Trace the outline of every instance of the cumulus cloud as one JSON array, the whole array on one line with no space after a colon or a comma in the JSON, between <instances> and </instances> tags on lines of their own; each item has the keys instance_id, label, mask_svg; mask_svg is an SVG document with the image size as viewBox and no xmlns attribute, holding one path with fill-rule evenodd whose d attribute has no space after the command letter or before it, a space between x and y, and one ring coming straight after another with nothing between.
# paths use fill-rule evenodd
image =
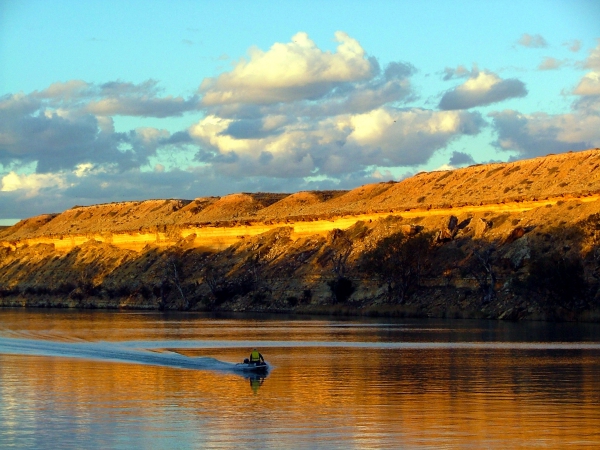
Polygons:
<instances>
[{"instance_id":1,"label":"cumulus cloud","mask_svg":"<svg viewBox=\"0 0 600 450\"><path fill-rule=\"evenodd\" d=\"M598 43L596 47L590 51L590 53L585 61L583 65L584 68L592 69L593 70L600 71L600 39L598 39Z\"/></svg>"},{"instance_id":2,"label":"cumulus cloud","mask_svg":"<svg viewBox=\"0 0 600 450\"><path fill-rule=\"evenodd\" d=\"M266 52L256 49L250 50L250 60L240 60L231 71L204 82L199 89L207 115L188 129L189 134L200 147L195 159L209 165L225 176L246 176L287 178L291 179L319 175L340 179L349 173L361 173L374 165L417 164L426 160L438 149L458 135L478 133L482 118L477 114L467 114L436 112L419 109L399 109L397 105L415 97L409 79L417 70L407 62L394 61L381 68L377 60L368 57L358 42L344 33L338 32L335 37L339 44L335 52L321 51L305 33L297 33L288 44L275 44Z\"/></svg>"},{"instance_id":3,"label":"cumulus cloud","mask_svg":"<svg viewBox=\"0 0 600 450\"><path fill-rule=\"evenodd\" d=\"M574 94L584 96L593 96L600 95L600 71L594 71L590 72L583 76L578 85L573 92Z\"/></svg>"},{"instance_id":4,"label":"cumulus cloud","mask_svg":"<svg viewBox=\"0 0 600 450\"><path fill-rule=\"evenodd\" d=\"M516 152L514 158L529 157L600 147L600 40L598 45L592 49L584 62L579 67L592 69L582 77L577 85L570 93L578 98L573 102L570 112L562 114L549 114L541 112L525 114L512 110L497 111L489 114L492 119L492 125L497 135L497 140L493 143L498 149Z\"/></svg>"},{"instance_id":5,"label":"cumulus cloud","mask_svg":"<svg viewBox=\"0 0 600 450\"><path fill-rule=\"evenodd\" d=\"M522 114L513 110L505 110L500 112L489 113L493 121L493 125L498 135L495 145L502 150L517 151L520 157L531 157L555 153L560 153L572 150L575 151L600 146L600 116L582 114L577 112L566 114L551 115L546 113Z\"/></svg>"},{"instance_id":6,"label":"cumulus cloud","mask_svg":"<svg viewBox=\"0 0 600 450\"><path fill-rule=\"evenodd\" d=\"M119 82L96 85L77 80L62 83L55 83L43 90L30 93L8 94L0 98L0 164L7 167L11 164L24 165L36 163L38 174L71 169L82 163L96 163L117 164L124 169L144 165L160 146L180 145L191 140L185 131L171 136L167 131L151 128L141 128L124 133L115 133L112 115L136 115L160 117L181 115L184 110L192 108L193 99L182 101L169 97L157 97L158 88L155 82L147 82L139 85ZM182 102L189 106L181 106Z\"/></svg>"},{"instance_id":7,"label":"cumulus cloud","mask_svg":"<svg viewBox=\"0 0 600 450\"><path fill-rule=\"evenodd\" d=\"M468 80L462 84L446 92L443 96L439 103L439 108L443 110L450 110L467 109L499 102L510 98L523 97L527 95L527 89L522 81L515 79L502 79L492 72L482 71L472 73Z\"/></svg>"},{"instance_id":8,"label":"cumulus cloud","mask_svg":"<svg viewBox=\"0 0 600 450\"><path fill-rule=\"evenodd\" d=\"M209 115L227 119L246 120L246 123L233 123L230 129L224 132L237 137L248 136L261 136L269 130L259 124L264 117L285 117L292 121L297 117L317 119L341 114L366 112L394 102L405 102L414 97L409 78L417 71L411 64L400 61L392 61L382 70L376 58L368 57L358 42L344 33L339 32L335 34L339 44L335 52L321 51L305 33L297 33L288 44L276 43L266 52L256 49L250 50L250 60L240 60L231 71L223 73L218 77L204 80L198 91L203 95L201 103Z\"/></svg>"},{"instance_id":9,"label":"cumulus cloud","mask_svg":"<svg viewBox=\"0 0 600 450\"><path fill-rule=\"evenodd\" d=\"M156 80L150 80L137 84L126 82L116 81L99 84L88 83L81 80L71 80L66 82L57 82L42 91L30 93L29 97L43 101L45 106L57 109L79 110L99 116L111 116L118 115L162 118L167 117L180 116L185 113L199 109L199 98L195 95L188 98L168 96L160 97L161 91Z\"/></svg>"},{"instance_id":10,"label":"cumulus cloud","mask_svg":"<svg viewBox=\"0 0 600 450\"><path fill-rule=\"evenodd\" d=\"M0 218L22 218L44 213L59 212L76 205L94 204L128 200L141 200L151 198L193 198L212 188L216 196L230 192L229 187L236 185L232 179L220 180L213 177L209 171L167 170L142 171L134 169L124 171L114 166L81 164L73 170L63 170L46 174L19 174L12 172L0 175Z\"/></svg>"},{"instance_id":11,"label":"cumulus cloud","mask_svg":"<svg viewBox=\"0 0 600 450\"><path fill-rule=\"evenodd\" d=\"M66 82L57 82L52 84L47 88L40 92L34 93L33 97L44 99L53 99L67 101L77 100L88 97L93 96L93 90L92 85L82 80L70 80Z\"/></svg>"},{"instance_id":12,"label":"cumulus cloud","mask_svg":"<svg viewBox=\"0 0 600 450\"><path fill-rule=\"evenodd\" d=\"M0 99L0 163L4 165L14 162L28 163L37 161L40 171L44 171L73 166L89 157L101 158L101 154L116 150L114 143L104 142L107 137L102 133L98 133L98 121L92 116L86 115L72 119L66 118L57 113L51 113L38 108L34 111L29 110L25 111L14 96L8 96ZM21 97L22 103L29 103L29 98ZM105 147L104 152L96 153L101 147Z\"/></svg>"},{"instance_id":13,"label":"cumulus cloud","mask_svg":"<svg viewBox=\"0 0 600 450\"><path fill-rule=\"evenodd\" d=\"M20 167L34 165L38 175L73 169L81 164L113 164L124 170L144 166L160 147L184 145L192 141L186 131L171 135L166 131L153 128L141 128L120 133L114 132L113 115L148 116L156 117L179 116L188 110L197 109L197 100L194 96L186 100L169 96L160 97L160 89L155 81L150 80L139 84L118 81L101 84L88 83L81 80L72 80L65 82L57 82L40 91L3 95L0 99L0 167Z\"/></svg>"},{"instance_id":14,"label":"cumulus cloud","mask_svg":"<svg viewBox=\"0 0 600 450\"><path fill-rule=\"evenodd\" d=\"M597 46L591 50L586 60L581 65L585 68L593 69L583 76L573 91L573 93L579 97L574 104L575 109L593 114L600 114L600 39Z\"/></svg>"},{"instance_id":15,"label":"cumulus cloud","mask_svg":"<svg viewBox=\"0 0 600 450\"><path fill-rule=\"evenodd\" d=\"M477 134L486 124L480 113L456 110L439 111L405 106L418 97L410 81L417 68L404 61L393 61L381 66L375 57L369 56L357 40L342 32L336 32L337 49L324 52L304 33L298 33L288 43L277 43L265 51L252 47L247 58L236 61L230 70L203 82L195 95L188 97L166 95L154 79L135 84L118 80L101 84L75 80L55 83L37 92L10 94L0 98L0 217L19 217L26 211L52 212L78 204L166 197L192 198L202 195L220 195L238 191L285 191L346 188L392 176L389 168L402 166L408 169L429 161L433 154L461 136ZM157 127L140 127L124 131L115 131L115 116L164 118L181 116L196 110L200 115L188 129L172 133ZM449 78L466 78L465 86L470 89L480 75L476 67L470 72L460 66L447 70ZM22 204L19 215L10 202ZM453 155L457 161L469 155Z\"/></svg>"},{"instance_id":16,"label":"cumulus cloud","mask_svg":"<svg viewBox=\"0 0 600 450\"><path fill-rule=\"evenodd\" d=\"M57 187L58 188L64 188L66 185L64 177L59 174L18 174L13 171L3 176L0 181L0 192L24 191L26 198L38 195L41 189Z\"/></svg>"},{"instance_id":17,"label":"cumulus cloud","mask_svg":"<svg viewBox=\"0 0 600 450\"><path fill-rule=\"evenodd\" d=\"M548 46L547 42L540 34L531 35L525 32L517 42L517 44L528 48L543 48Z\"/></svg>"},{"instance_id":18,"label":"cumulus cloud","mask_svg":"<svg viewBox=\"0 0 600 450\"><path fill-rule=\"evenodd\" d=\"M203 162L209 161L226 174L283 177L300 177L318 174L333 176L343 173L358 171L374 165L385 166L414 165L426 162L435 150L442 148L452 139L463 134L477 134L483 124L480 114L454 111L434 111L419 109L399 110L394 108L384 107L360 114L345 114L324 118L318 121L283 122L276 133L234 135L226 131L231 129L233 120L212 116L206 117L190 128L189 133L203 147L196 157ZM260 129L260 124L256 124L254 130Z\"/></svg>"},{"instance_id":19,"label":"cumulus cloud","mask_svg":"<svg viewBox=\"0 0 600 450\"><path fill-rule=\"evenodd\" d=\"M576 39L571 41L570 41L563 44L563 45L567 46L570 51L575 53L579 51L581 49L582 45L581 41Z\"/></svg>"},{"instance_id":20,"label":"cumulus cloud","mask_svg":"<svg viewBox=\"0 0 600 450\"><path fill-rule=\"evenodd\" d=\"M454 151L449 161L449 165L453 167L458 167L467 165L476 164L472 156L466 153L462 152Z\"/></svg>"},{"instance_id":21,"label":"cumulus cloud","mask_svg":"<svg viewBox=\"0 0 600 450\"><path fill-rule=\"evenodd\" d=\"M445 67L444 72L443 80L446 81L453 79L457 79L464 78L472 76L474 72L479 72L475 66L473 72L469 70L463 65L459 65L455 68Z\"/></svg>"},{"instance_id":22,"label":"cumulus cloud","mask_svg":"<svg viewBox=\"0 0 600 450\"><path fill-rule=\"evenodd\" d=\"M167 96L163 98L126 97L127 98L109 98L91 102L86 106L86 111L99 116L111 116L118 115L148 117L155 117L159 118L180 116L185 112L197 110L197 98L193 97L187 100L180 97Z\"/></svg>"},{"instance_id":23,"label":"cumulus cloud","mask_svg":"<svg viewBox=\"0 0 600 450\"><path fill-rule=\"evenodd\" d=\"M345 33L339 31L334 34L339 44L335 52L325 52L319 49L306 33L301 32L294 35L289 43L276 43L266 52L254 47L249 51L249 59L241 59L231 72L226 72L215 78L205 79L200 87L199 92L203 95L202 104L206 106L237 103L267 104L281 102L288 102L303 99L317 100L337 86L370 78L375 70L373 63L366 56L365 52L358 42Z\"/></svg>"},{"instance_id":24,"label":"cumulus cloud","mask_svg":"<svg viewBox=\"0 0 600 450\"><path fill-rule=\"evenodd\" d=\"M555 70L560 68L564 66L566 61L562 61L552 57L547 57L538 65L538 70Z\"/></svg>"}]
</instances>

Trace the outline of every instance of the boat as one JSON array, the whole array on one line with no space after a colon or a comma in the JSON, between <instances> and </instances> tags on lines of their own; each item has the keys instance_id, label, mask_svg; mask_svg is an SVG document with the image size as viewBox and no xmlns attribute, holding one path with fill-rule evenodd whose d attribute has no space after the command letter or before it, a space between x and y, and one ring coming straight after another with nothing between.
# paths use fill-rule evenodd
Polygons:
<instances>
[{"instance_id":1,"label":"boat","mask_svg":"<svg viewBox=\"0 0 600 450\"><path fill-rule=\"evenodd\" d=\"M269 365L265 362L249 362L245 361L242 363L237 363L235 367L245 371L255 373L266 373L269 369Z\"/></svg>"}]
</instances>

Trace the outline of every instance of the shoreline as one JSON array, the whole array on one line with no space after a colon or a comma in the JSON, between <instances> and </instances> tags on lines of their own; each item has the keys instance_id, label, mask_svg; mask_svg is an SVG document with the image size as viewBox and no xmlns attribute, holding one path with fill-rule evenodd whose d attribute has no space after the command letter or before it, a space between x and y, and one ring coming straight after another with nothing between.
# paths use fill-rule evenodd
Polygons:
<instances>
[{"instance_id":1,"label":"shoreline","mask_svg":"<svg viewBox=\"0 0 600 450\"><path fill-rule=\"evenodd\" d=\"M577 311L567 309L562 307L546 308L538 303L524 301L520 298L513 298L511 302L507 295L501 295L498 299L483 306L477 304L476 299L468 305L460 305L453 299L439 299L432 303L431 296L416 296L404 303L385 303L375 299L346 303L333 303L321 302L288 307L261 305L246 306L243 299L234 299L218 307L196 306L186 310L171 307L161 309L156 302L141 302L131 298L109 299L94 297L75 300L62 297L47 296L31 296L25 297L20 295L0 297L0 308L43 309L96 310L117 311L182 312L218 314L282 314L342 317L352 317L424 319L451 319L505 321L516 322L520 321L600 323L600 307L591 307Z\"/></svg>"}]
</instances>

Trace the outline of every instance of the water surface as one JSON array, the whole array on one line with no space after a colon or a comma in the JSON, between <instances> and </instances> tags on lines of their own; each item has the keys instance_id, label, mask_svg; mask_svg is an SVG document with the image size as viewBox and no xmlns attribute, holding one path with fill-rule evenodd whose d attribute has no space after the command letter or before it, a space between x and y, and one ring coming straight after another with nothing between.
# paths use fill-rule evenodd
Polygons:
<instances>
[{"instance_id":1,"label":"water surface","mask_svg":"<svg viewBox=\"0 0 600 450\"><path fill-rule=\"evenodd\" d=\"M1 309L0 314L0 448L172 449L237 448L307 449L312 448L354 449L403 448L599 448L600 438L600 328L593 324L508 323L489 321L393 320L348 320L302 317L219 316L124 312ZM266 377L248 376L235 367L256 345L273 367Z\"/></svg>"}]
</instances>

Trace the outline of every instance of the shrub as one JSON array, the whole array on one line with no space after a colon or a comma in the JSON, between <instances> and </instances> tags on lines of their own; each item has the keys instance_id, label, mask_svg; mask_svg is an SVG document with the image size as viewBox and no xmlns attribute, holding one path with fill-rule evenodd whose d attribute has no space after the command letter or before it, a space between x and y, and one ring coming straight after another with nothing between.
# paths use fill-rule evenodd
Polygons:
<instances>
[{"instance_id":1,"label":"shrub","mask_svg":"<svg viewBox=\"0 0 600 450\"><path fill-rule=\"evenodd\" d=\"M576 301L584 296L587 286L584 276L584 269L581 257L575 257L567 258L555 252L548 255L537 258L531 263L530 272L527 278L526 283L527 287L531 290L547 296L550 301L561 306L570 306Z\"/></svg>"},{"instance_id":2,"label":"shrub","mask_svg":"<svg viewBox=\"0 0 600 450\"><path fill-rule=\"evenodd\" d=\"M13 296L19 295L20 291L20 289L16 286L12 287L0 287L0 297L4 297Z\"/></svg>"},{"instance_id":3,"label":"shrub","mask_svg":"<svg viewBox=\"0 0 600 450\"><path fill-rule=\"evenodd\" d=\"M336 303L345 302L351 297L355 290L352 280L346 277L339 277L333 280L332 280L327 283L331 291L333 298Z\"/></svg>"},{"instance_id":4,"label":"shrub","mask_svg":"<svg viewBox=\"0 0 600 450\"><path fill-rule=\"evenodd\" d=\"M310 303L310 302L312 299L312 293L311 289L307 289L303 290L302 298L302 302L305 303Z\"/></svg>"},{"instance_id":5,"label":"shrub","mask_svg":"<svg viewBox=\"0 0 600 450\"><path fill-rule=\"evenodd\" d=\"M54 291L58 294L69 294L74 290L76 289L76 285L74 283L68 282L62 282Z\"/></svg>"},{"instance_id":6,"label":"shrub","mask_svg":"<svg viewBox=\"0 0 600 450\"><path fill-rule=\"evenodd\" d=\"M152 295L152 290L145 284L141 286L139 290L139 294L145 299L148 300Z\"/></svg>"}]
</instances>

